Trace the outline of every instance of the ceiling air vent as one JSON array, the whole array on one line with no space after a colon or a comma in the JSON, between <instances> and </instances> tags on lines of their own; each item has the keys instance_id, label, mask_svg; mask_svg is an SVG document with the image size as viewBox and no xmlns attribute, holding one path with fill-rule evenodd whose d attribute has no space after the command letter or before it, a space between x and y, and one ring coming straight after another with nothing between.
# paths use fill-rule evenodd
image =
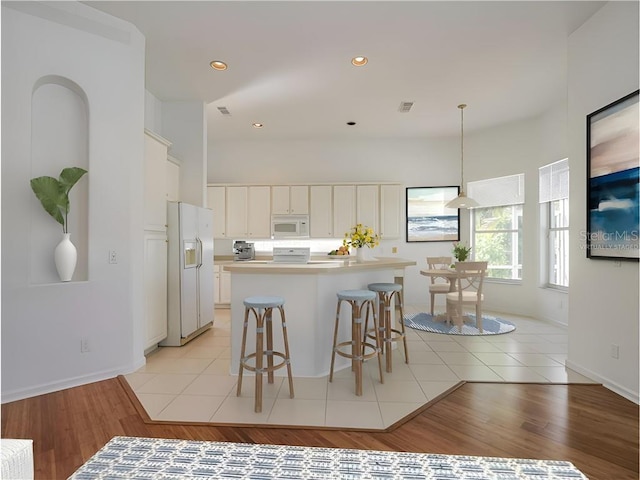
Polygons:
<instances>
[{"instance_id":1,"label":"ceiling air vent","mask_svg":"<svg viewBox=\"0 0 640 480\"><path fill-rule=\"evenodd\" d=\"M225 116L230 116L231 114L227 107L221 106L222 107L217 107L217 108L222 115Z\"/></svg>"},{"instance_id":2,"label":"ceiling air vent","mask_svg":"<svg viewBox=\"0 0 640 480\"><path fill-rule=\"evenodd\" d=\"M401 102L399 106L399 112L405 113L410 111L414 103L415 102Z\"/></svg>"}]
</instances>

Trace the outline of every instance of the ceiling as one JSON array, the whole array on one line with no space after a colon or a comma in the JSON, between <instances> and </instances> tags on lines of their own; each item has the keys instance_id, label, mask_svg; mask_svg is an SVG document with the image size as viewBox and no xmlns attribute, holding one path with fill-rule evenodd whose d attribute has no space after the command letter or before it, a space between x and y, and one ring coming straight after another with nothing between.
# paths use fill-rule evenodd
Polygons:
<instances>
[{"instance_id":1,"label":"ceiling","mask_svg":"<svg viewBox=\"0 0 640 480\"><path fill-rule=\"evenodd\" d=\"M607 2L582 1L469 1L233 1L166 1L84 2L91 6L135 24L146 38L146 88L161 101L202 101L207 103L209 140L401 138L458 135L460 128L459 103L469 104L464 111L465 132L537 115L563 100L566 94L566 57L568 36ZM368 65L355 68L349 61L356 55L368 56ZM214 71L208 64L214 59L228 63L227 71ZM400 102L415 102L409 113L399 112ZM226 107L231 115L224 117L217 107ZM264 123L263 129L252 128L254 122Z\"/></svg>"}]
</instances>

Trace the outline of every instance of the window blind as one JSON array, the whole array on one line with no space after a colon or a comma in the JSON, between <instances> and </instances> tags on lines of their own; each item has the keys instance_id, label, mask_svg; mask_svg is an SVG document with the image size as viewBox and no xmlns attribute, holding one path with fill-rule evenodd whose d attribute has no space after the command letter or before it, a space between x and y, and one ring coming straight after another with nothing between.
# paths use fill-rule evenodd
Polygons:
<instances>
[{"instance_id":1,"label":"window blind","mask_svg":"<svg viewBox=\"0 0 640 480\"><path fill-rule=\"evenodd\" d=\"M563 199L569 197L569 166L568 159L564 159L559 161L549 164L539 168L539 203L544 203Z\"/></svg>"},{"instance_id":2,"label":"window blind","mask_svg":"<svg viewBox=\"0 0 640 480\"><path fill-rule=\"evenodd\" d=\"M479 208L509 205L523 204L525 200L524 179L524 174L519 174L482 180L468 183L468 196L479 203Z\"/></svg>"}]
</instances>

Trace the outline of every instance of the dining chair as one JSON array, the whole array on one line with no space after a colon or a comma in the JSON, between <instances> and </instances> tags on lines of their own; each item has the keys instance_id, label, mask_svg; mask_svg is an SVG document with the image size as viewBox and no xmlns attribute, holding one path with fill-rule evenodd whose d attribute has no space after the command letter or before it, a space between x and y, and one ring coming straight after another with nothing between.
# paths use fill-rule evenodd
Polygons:
<instances>
[{"instance_id":1,"label":"dining chair","mask_svg":"<svg viewBox=\"0 0 640 480\"><path fill-rule=\"evenodd\" d=\"M450 292L450 280L446 277L430 276L430 283L429 287L430 299L430 312L432 316L434 315L435 297L438 294L446 294ZM449 269L452 263L452 258L449 256L442 256L440 257L428 257L426 258L429 270L442 270Z\"/></svg>"},{"instance_id":2,"label":"dining chair","mask_svg":"<svg viewBox=\"0 0 640 480\"><path fill-rule=\"evenodd\" d=\"M476 326L481 333L482 331L482 303L484 299L482 291L484 278L486 274L488 262L485 261L475 262L458 262L455 264L456 276L455 280L456 284L456 290L446 294L447 318L449 321L453 320L454 324L462 331L464 312L464 306L471 305L475 305L476 322Z\"/></svg>"}]
</instances>

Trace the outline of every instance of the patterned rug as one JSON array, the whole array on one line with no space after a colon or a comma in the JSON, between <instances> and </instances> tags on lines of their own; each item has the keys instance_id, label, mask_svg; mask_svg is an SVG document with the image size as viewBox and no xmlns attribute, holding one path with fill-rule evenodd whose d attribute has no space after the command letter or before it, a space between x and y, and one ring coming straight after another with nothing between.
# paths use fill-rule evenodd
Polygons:
<instances>
[{"instance_id":1,"label":"patterned rug","mask_svg":"<svg viewBox=\"0 0 640 480\"><path fill-rule=\"evenodd\" d=\"M431 315L427 313L418 313L404 315L404 322L406 326L414 329L436 333L452 335L494 335L508 333L515 330L516 326L512 322L492 316L484 315L482 317L483 332L480 332L476 326L474 314L469 314L464 323L461 331L453 323L449 324L440 318L436 319Z\"/></svg>"},{"instance_id":2,"label":"patterned rug","mask_svg":"<svg viewBox=\"0 0 640 480\"><path fill-rule=\"evenodd\" d=\"M434 454L276 445L265 445L148 438L114 437L71 476L69 480L121 480L135 479L158 480L218 479L251 480L405 480L409 479L434 480L504 480L588 480L572 463L567 461L465 456Z\"/></svg>"}]
</instances>

